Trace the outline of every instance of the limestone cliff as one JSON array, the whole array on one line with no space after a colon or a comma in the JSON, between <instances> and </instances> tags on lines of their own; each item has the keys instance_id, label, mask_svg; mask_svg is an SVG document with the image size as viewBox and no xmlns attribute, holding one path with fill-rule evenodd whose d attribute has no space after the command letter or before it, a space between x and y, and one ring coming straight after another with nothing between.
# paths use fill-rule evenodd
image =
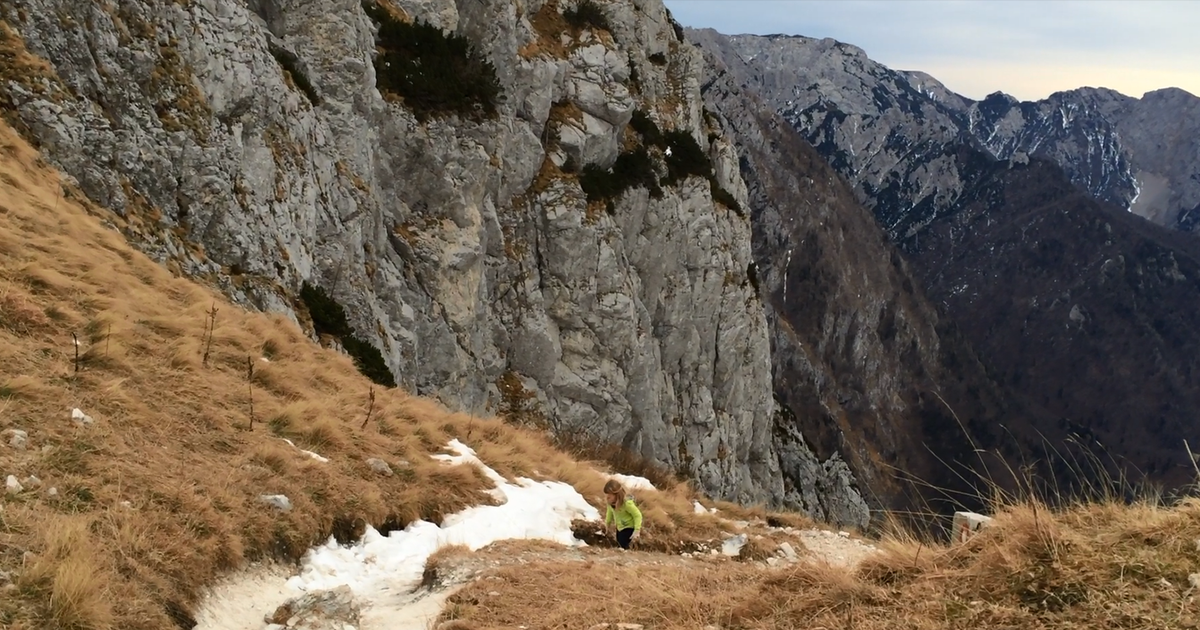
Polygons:
<instances>
[{"instance_id":1,"label":"limestone cliff","mask_svg":"<svg viewBox=\"0 0 1200 630\"><path fill-rule=\"evenodd\" d=\"M177 272L209 279L243 304L309 320L297 297L305 283L320 287L343 307L355 335L377 350L400 385L458 408L535 419L557 429L614 441L697 478L702 488L725 499L783 502L784 483L772 437L775 414L766 318L750 278L750 224L735 208L747 203L736 151L704 115L699 88L701 58L658 0L608 0L601 2L434 0L210 0L77 2L73 0L10 0L0 6L0 98L7 116L112 217L132 241ZM442 66L441 50L472 75L437 77L450 88L486 95L492 68L499 93L467 103L429 103L403 87ZM455 40L412 27L415 20L465 39L475 51L463 54ZM410 32L438 43L413 52L394 33Z\"/></svg>"}]
</instances>

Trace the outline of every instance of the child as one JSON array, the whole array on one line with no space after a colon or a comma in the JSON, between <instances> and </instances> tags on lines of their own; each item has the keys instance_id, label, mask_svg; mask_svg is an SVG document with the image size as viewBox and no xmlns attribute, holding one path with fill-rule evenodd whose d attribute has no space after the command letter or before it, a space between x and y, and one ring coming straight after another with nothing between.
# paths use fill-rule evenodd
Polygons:
<instances>
[{"instance_id":1,"label":"child","mask_svg":"<svg viewBox=\"0 0 1200 630\"><path fill-rule=\"evenodd\" d=\"M610 479L604 486L604 492L606 496L607 509L605 519L606 530L611 519L617 528L616 537L618 542L622 549L629 549L631 542L639 536L643 519L640 511L634 502L627 494L621 483L614 479Z\"/></svg>"}]
</instances>

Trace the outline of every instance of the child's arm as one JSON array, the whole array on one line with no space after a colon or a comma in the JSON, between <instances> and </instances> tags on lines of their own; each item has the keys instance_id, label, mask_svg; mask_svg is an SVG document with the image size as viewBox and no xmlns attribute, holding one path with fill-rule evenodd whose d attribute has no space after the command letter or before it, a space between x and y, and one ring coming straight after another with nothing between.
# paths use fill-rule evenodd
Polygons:
<instances>
[{"instance_id":1,"label":"child's arm","mask_svg":"<svg viewBox=\"0 0 1200 630\"><path fill-rule=\"evenodd\" d=\"M643 521L643 517L641 512L634 502L631 500L626 503L627 509L633 518L633 525L635 532L640 531Z\"/></svg>"},{"instance_id":2,"label":"child's arm","mask_svg":"<svg viewBox=\"0 0 1200 630\"><path fill-rule=\"evenodd\" d=\"M613 509L610 504L606 509L606 513L604 521L604 525L607 527L610 521L611 520L615 522L615 514Z\"/></svg>"}]
</instances>

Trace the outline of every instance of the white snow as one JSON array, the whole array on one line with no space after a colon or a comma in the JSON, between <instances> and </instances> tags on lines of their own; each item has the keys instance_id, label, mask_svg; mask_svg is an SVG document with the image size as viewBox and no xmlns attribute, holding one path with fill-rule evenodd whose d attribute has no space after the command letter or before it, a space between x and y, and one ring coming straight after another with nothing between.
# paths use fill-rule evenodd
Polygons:
<instances>
[{"instance_id":1,"label":"white snow","mask_svg":"<svg viewBox=\"0 0 1200 630\"><path fill-rule=\"evenodd\" d=\"M286 438L280 438L294 448L296 448L311 458L322 463L329 463L329 459L317 453L297 447L293 442Z\"/></svg>"},{"instance_id":2,"label":"white snow","mask_svg":"<svg viewBox=\"0 0 1200 630\"><path fill-rule=\"evenodd\" d=\"M402 531L394 531L385 536L369 526L361 542L342 547L332 538L323 545L311 549L304 557L298 574L266 590L271 595L264 598L247 598L245 603L233 607L228 597L205 605L204 623L197 630L251 627L247 623L258 622L288 598L307 592L348 585L361 603L379 610L390 609L413 598L409 595L420 583L426 559L437 550L448 545L463 545L474 551L504 539L541 539L572 546L584 546L573 534L570 526L573 519L599 520L600 514L569 484L548 481L538 482L525 478L510 482L480 461L471 449L457 440L452 440L447 447L456 454L433 456L451 465L474 464L497 485L491 492L500 505L471 507L445 518L441 526L425 521L416 521Z\"/></svg>"},{"instance_id":3,"label":"white snow","mask_svg":"<svg viewBox=\"0 0 1200 630\"><path fill-rule=\"evenodd\" d=\"M1131 213L1133 212L1133 209L1136 204L1141 193L1141 183L1135 178L1134 180L1135 194L1129 204L1127 211Z\"/></svg>"},{"instance_id":4,"label":"white snow","mask_svg":"<svg viewBox=\"0 0 1200 630\"><path fill-rule=\"evenodd\" d=\"M697 514L715 514L718 512L717 508L705 508L702 504L697 501L694 501L694 512Z\"/></svg>"},{"instance_id":5,"label":"white snow","mask_svg":"<svg viewBox=\"0 0 1200 630\"><path fill-rule=\"evenodd\" d=\"M655 486L647 479L643 477L619 474L613 474L609 476L615 479L621 483L627 490L641 490L656 491Z\"/></svg>"}]
</instances>

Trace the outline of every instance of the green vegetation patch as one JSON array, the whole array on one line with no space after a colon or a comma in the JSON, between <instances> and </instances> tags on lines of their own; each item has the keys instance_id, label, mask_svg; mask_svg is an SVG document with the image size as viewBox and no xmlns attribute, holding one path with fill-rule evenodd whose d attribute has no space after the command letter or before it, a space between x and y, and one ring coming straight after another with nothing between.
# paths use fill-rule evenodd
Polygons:
<instances>
[{"instance_id":1,"label":"green vegetation patch","mask_svg":"<svg viewBox=\"0 0 1200 630\"><path fill-rule=\"evenodd\" d=\"M611 31L611 27L607 17L600 6L591 0L581 0L576 7L564 11L563 15L569 25L576 29L592 28L593 29Z\"/></svg>"},{"instance_id":2,"label":"green vegetation patch","mask_svg":"<svg viewBox=\"0 0 1200 630\"><path fill-rule=\"evenodd\" d=\"M394 387L396 383L395 378L379 350L373 345L357 336L348 322L344 308L325 292L323 288L306 283L302 285L300 296L312 320L315 331L319 334L334 336L338 339L361 373L377 384L388 387Z\"/></svg>"},{"instance_id":3,"label":"green vegetation patch","mask_svg":"<svg viewBox=\"0 0 1200 630\"><path fill-rule=\"evenodd\" d=\"M367 14L378 26L375 66L378 86L382 93L403 99L404 104L412 110L419 120L424 121L438 115L455 114L473 117L494 116L502 91L494 66L475 49L467 38L440 29L426 23L405 23L370 0L365 0L362 5Z\"/></svg>"},{"instance_id":4,"label":"green vegetation patch","mask_svg":"<svg viewBox=\"0 0 1200 630\"><path fill-rule=\"evenodd\" d=\"M589 202L606 201L611 207L612 202L627 190L632 188L643 187L650 191L652 197L661 199L662 191L657 180L654 162L647 149L643 146L631 151L621 153L611 169L605 170L593 164L585 166L580 176L580 182Z\"/></svg>"}]
</instances>

